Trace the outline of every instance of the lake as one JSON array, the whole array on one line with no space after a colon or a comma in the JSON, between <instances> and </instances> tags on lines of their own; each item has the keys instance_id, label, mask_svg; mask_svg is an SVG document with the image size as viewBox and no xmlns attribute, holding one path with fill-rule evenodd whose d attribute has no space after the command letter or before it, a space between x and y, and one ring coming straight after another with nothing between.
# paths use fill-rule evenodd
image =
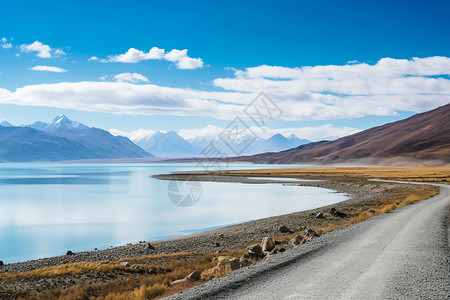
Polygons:
<instances>
[{"instance_id":1,"label":"lake","mask_svg":"<svg viewBox=\"0 0 450 300\"><path fill-rule=\"evenodd\" d=\"M0 260L10 263L65 254L69 249L74 252L106 248L144 240L149 241L170 237L250 220L316 208L345 200L348 196L331 190L274 183L266 184L252 184L203 182L197 189L197 202L190 206L174 205L172 183L149 177L156 174L202 169L194 164L58 164L27 163L25 164L0 164ZM231 164L228 169L243 169L275 167L266 165Z\"/></svg>"}]
</instances>

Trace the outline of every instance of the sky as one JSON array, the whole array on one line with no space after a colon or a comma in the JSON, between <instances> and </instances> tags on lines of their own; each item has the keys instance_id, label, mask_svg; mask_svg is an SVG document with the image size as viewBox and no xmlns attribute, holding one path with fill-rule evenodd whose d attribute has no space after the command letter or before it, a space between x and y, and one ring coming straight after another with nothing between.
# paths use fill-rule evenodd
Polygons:
<instances>
[{"instance_id":1,"label":"sky","mask_svg":"<svg viewBox=\"0 0 450 300\"><path fill-rule=\"evenodd\" d=\"M313 140L342 136L404 118L448 103L450 98L450 32L450 1L169 1L0 1L0 121L6 120L15 125L29 124L39 120L48 121L61 114L90 126L127 132L150 130L176 131L187 138L199 135L213 135L225 128L236 118L240 118L249 126L257 126L245 112L261 92L279 109L276 115L267 119L261 132L266 136L279 132Z\"/></svg>"}]
</instances>

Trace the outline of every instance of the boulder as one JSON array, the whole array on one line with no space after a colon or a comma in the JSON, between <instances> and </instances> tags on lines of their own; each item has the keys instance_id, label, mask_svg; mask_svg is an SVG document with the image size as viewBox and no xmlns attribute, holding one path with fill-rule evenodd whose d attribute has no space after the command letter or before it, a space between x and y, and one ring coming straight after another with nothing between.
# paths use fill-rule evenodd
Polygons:
<instances>
[{"instance_id":1,"label":"boulder","mask_svg":"<svg viewBox=\"0 0 450 300\"><path fill-rule=\"evenodd\" d=\"M315 217L316 218L324 218L324 216L323 212L319 212Z\"/></svg>"},{"instance_id":2,"label":"boulder","mask_svg":"<svg viewBox=\"0 0 450 300\"><path fill-rule=\"evenodd\" d=\"M74 253L70 250L68 251L67 251L66 255L74 255Z\"/></svg>"},{"instance_id":3,"label":"boulder","mask_svg":"<svg viewBox=\"0 0 450 300\"><path fill-rule=\"evenodd\" d=\"M289 233L290 231L287 227L283 225L284 226L280 226L278 230L282 233Z\"/></svg>"},{"instance_id":4,"label":"boulder","mask_svg":"<svg viewBox=\"0 0 450 300\"><path fill-rule=\"evenodd\" d=\"M247 252L251 258L263 258L265 256L263 252L261 247L257 244L254 244L248 248L248 252Z\"/></svg>"},{"instance_id":5,"label":"boulder","mask_svg":"<svg viewBox=\"0 0 450 300\"><path fill-rule=\"evenodd\" d=\"M3 266L4 265L3 261L0 260L0 266Z\"/></svg>"},{"instance_id":6,"label":"boulder","mask_svg":"<svg viewBox=\"0 0 450 300\"><path fill-rule=\"evenodd\" d=\"M194 271L186 277L191 281L196 281L200 280L201 272L198 270L196 270Z\"/></svg>"},{"instance_id":7,"label":"boulder","mask_svg":"<svg viewBox=\"0 0 450 300\"><path fill-rule=\"evenodd\" d=\"M147 243L147 249L148 249L152 250L156 248L150 243Z\"/></svg>"},{"instance_id":8,"label":"boulder","mask_svg":"<svg viewBox=\"0 0 450 300\"><path fill-rule=\"evenodd\" d=\"M135 270L139 269L141 267L139 265L133 264L132 266L131 264L131 268Z\"/></svg>"},{"instance_id":9,"label":"boulder","mask_svg":"<svg viewBox=\"0 0 450 300\"><path fill-rule=\"evenodd\" d=\"M149 269L147 273L151 275L156 275L157 273L158 272L154 269Z\"/></svg>"},{"instance_id":10,"label":"boulder","mask_svg":"<svg viewBox=\"0 0 450 300\"><path fill-rule=\"evenodd\" d=\"M339 211L334 207L330 209L330 212L333 216L340 217L342 218L347 216L348 215L344 213Z\"/></svg>"},{"instance_id":11,"label":"boulder","mask_svg":"<svg viewBox=\"0 0 450 300\"><path fill-rule=\"evenodd\" d=\"M262 251L266 251L270 252L275 246L275 244L272 238L268 237L264 237L262 241Z\"/></svg>"},{"instance_id":12,"label":"boulder","mask_svg":"<svg viewBox=\"0 0 450 300\"><path fill-rule=\"evenodd\" d=\"M303 239L304 238L298 235L297 235L289 241L289 244L294 246L297 245L301 244L301 243Z\"/></svg>"},{"instance_id":13,"label":"boulder","mask_svg":"<svg viewBox=\"0 0 450 300\"><path fill-rule=\"evenodd\" d=\"M227 258L223 258L219 260L219 262L215 268L214 268L216 272L218 272L222 274L226 274L231 273L231 272L240 268L240 259L235 258L231 259Z\"/></svg>"},{"instance_id":14,"label":"boulder","mask_svg":"<svg viewBox=\"0 0 450 300\"><path fill-rule=\"evenodd\" d=\"M131 266L129 262L121 262L119 265L121 266L130 267Z\"/></svg>"},{"instance_id":15,"label":"boulder","mask_svg":"<svg viewBox=\"0 0 450 300\"><path fill-rule=\"evenodd\" d=\"M241 266L247 266L252 264L252 262L247 256L246 258L246 253L243 255L242 255L239 261Z\"/></svg>"}]
</instances>

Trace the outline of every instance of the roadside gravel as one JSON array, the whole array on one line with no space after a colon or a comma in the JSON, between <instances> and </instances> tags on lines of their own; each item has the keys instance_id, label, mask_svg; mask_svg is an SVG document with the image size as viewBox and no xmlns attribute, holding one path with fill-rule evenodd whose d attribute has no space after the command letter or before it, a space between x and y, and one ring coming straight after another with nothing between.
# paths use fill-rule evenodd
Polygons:
<instances>
[{"instance_id":1,"label":"roadside gravel","mask_svg":"<svg viewBox=\"0 0 450 300\"><path fill-rule=\"evenodd\" d=\"M367 220L347 228L339 229L312 240L308 243L268 258L261 262L236 271L227 276L170 297L167 299L450 299L449 229L450 185L439 185L441 190L440 195Z\"/></svg>"}]
</instances>

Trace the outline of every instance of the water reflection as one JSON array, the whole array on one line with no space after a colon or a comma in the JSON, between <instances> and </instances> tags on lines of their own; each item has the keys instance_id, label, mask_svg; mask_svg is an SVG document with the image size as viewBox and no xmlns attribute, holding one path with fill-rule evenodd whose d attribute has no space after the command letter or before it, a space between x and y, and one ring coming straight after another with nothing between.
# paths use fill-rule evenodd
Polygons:
<instances>
[{"instance_id":1,"label":"water reflection","mask_svg":"<svg viewBox=\"0 0 450 300\"><path fill-rule=\"evenodd\" d=\"M64 254L68 250L77 251L98 249L143 240L153 240L208 228L313 208L345 200L347 195L333 193L329 190L308 187L286 186L277 183L269 184L245 184L206 182L202 183L202 198L192 207L177 207L167 197L167 181L161 181L149 177L150 175L195 169L195 165L119 164L0 164L0 210L2 214L0 221L0 259L6 262L12 262ZM232 166L233 169L263 167L268 166L240 165Z\"/></svg>"}]
</instances>

